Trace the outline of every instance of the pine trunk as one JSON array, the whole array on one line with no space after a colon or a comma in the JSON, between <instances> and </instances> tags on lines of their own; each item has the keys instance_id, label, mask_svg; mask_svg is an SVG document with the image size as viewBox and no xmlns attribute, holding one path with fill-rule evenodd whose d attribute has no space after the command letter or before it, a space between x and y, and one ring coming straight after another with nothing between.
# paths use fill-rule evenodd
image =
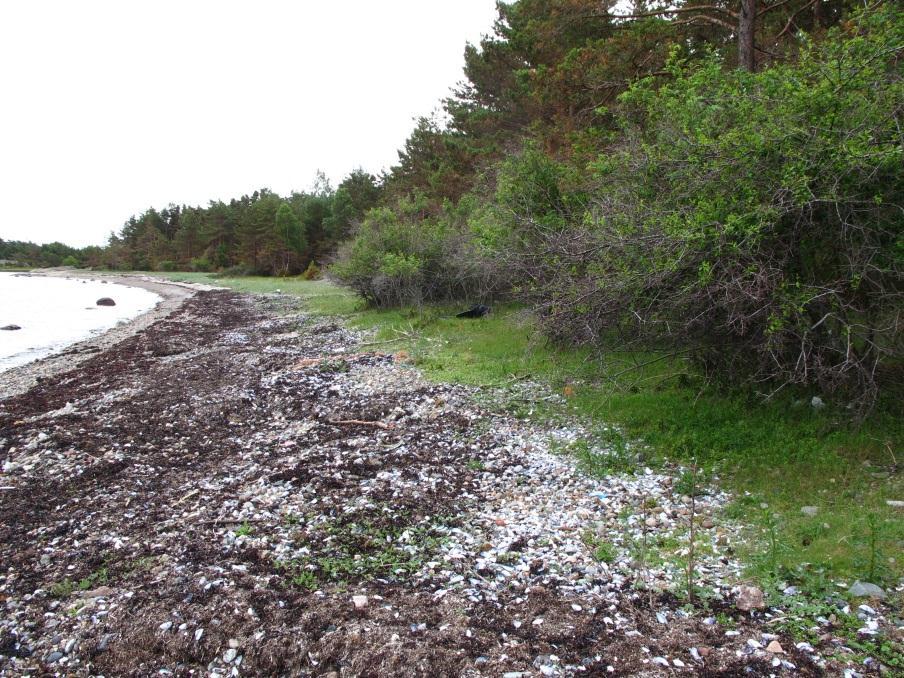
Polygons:
<instances>
[{"instance_id":1,"label":"pine trunk","mask_svg":"<svg viewBox=\"0 0 904 678\"><path fill-rule=\"evenodd\" d=\"M739 67L745 70L752 72L756 70L756 64L754 42L756 10L757 0L741 0L738 43L739 47Z\"/></svg>"}]
</instances>

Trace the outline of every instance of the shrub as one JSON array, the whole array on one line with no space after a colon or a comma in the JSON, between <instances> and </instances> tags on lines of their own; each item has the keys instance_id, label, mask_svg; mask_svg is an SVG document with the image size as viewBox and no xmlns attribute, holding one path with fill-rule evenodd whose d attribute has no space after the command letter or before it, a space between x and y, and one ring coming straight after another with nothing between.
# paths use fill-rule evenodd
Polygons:
<instances>
[{"instance_id":1,"label":"shrub","mask_svg":"<svg viewBox=\"0 0 904 678\"><path fill-rule=\"evenodd\" d=\"M759 73L725 70L715 56L693 67L672 59L667 83L646 79L622 96L624 145L600 158L592 168L597 187L584 222L565 232L546 233L535 298L541 303L549 330L563 340L594 340L615 333L628 341L687 350L709 369L725 377L769 384L770 392L795 383L845 395L861 407L870 407L878 393L883 367L900 361L904 250L904 152L900 143L904 94L901 65L904 25L902 9L888 5L864 15L819 47L807 47L797 65L778 66Z\"/></svg>"},{"instance_id":2,"label":"shrub","mask_svg":"<svg viewBox=\"0 0 904 678\"><path fill-rule=\"evenodd\" d=\"M175 261L169 260L159 261L157 268L158 270L164 272L171 272L177 270L177 265Z\"/></svg>"},{"instance_id":3,"label":"shrub","mask_svg":"<svg viewBox=\"0 0 904 678\"><path fill-rule=\"evenodd\" d=\"M190 263L191 270L195 272L210 272L213 268L213 266L209 259L205 257L198 257L192 259Z\"/></svg>"},{"instance_id":4,"label":"shrub","mask_svg":"<svg viewBox=\"0 0 904 678\"><path fill-rule=\"evenodd\" d=\"M217 272L214 277L221 278L234 278L252 275L252 273L248 267L243 265L234 265L222 269Z\"/></svg>"},{"instance_id":5,"label":"shrub","mask_svg":"<svg viewBox=\"0 0 904 678\"><path fill-rule=\"evenodd\" d=\"M307 280L318 280L322 277L321 270L315 261L311 261L308 265L305 270L301 275L302 279Z\"/></svg>"},{"instance_id":6,"label":"shrub","mask_svg":"<svg viewBox=\"0 0 904 678\"><path fill-rule=\"evenodd\" d=\"M360 294L368 303L378 306L394 306L461 298L484 299L493 294L492 282L485 272L480 255L474 250L461 214L450 206L438 217L425 217L416 199L400 201L395 208L377 208L368 212L354 239L340 250L338 261L330 270L337 278Z\"/></svg>"}]
</instances>

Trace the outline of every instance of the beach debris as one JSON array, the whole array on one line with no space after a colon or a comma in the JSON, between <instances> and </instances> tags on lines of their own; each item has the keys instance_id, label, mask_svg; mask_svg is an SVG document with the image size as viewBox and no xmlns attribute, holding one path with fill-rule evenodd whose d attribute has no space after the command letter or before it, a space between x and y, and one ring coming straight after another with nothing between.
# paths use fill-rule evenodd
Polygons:
<instances>
[{"instance_id":1,"label":"beach debris","mask_svg":"<svg viewBox=\"0 0 904 678\"><path fill-rule=\"evenodd\" d=\"M490 307L482 304L478 304L465 311L456 314L456 318L463 318L474 319L483 317L490 313Z\"/></svg>"}]
</instances>

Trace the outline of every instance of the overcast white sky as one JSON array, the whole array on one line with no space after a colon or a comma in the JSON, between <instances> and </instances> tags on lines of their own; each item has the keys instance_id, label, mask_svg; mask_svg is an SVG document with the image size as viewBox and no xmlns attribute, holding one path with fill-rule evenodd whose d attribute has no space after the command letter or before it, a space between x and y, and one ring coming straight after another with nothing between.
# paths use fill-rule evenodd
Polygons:
<instances>
[{"instance_id":1,"label":"overcast white sky","mask_svg":"<svg viewBox=\"0 0 904 678\"><path fill-rule=\"evenodd\" d=\"M358 165L374 173L394 163L416 116L429 114L462 76L464 46L490 31L495 15L494 0L292 0L129 0L4 0L0 5L0 239L98 245L131 214L170 203L205 204L210 199L227 199L265 186L282 193L309 188L319 168L335 182Z\"/></svg>"}]
</instances>

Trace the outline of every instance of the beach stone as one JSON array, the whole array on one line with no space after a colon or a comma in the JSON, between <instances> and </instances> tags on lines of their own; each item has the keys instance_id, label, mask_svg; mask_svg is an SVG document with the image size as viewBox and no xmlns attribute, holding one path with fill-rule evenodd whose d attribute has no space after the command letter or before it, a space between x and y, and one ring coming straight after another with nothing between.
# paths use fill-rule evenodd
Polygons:
<instances>
[{"instance_id":1,"label":"beach stone","mask_svg":"<svg viewBox=\"0 0 904 678\"><path fill-rule=\"evenodd\" d=\"M810 403L812 408L817 410L825 408L825 402L818 396L813 396Z\"/></svg>"},{"instance_id":2,"label":"beach stone","mask_svg":"<svg viewBox=\"0 0 904 678\"><path fill-rule=\"evenodd\" d=\"M818 507L814 506L805 506L801 508L801 513L807 516L812 517L816 516L819 511Z\"/></svg>"},{"instance_id":3,"label":"beach stone","mask_svg":"<svg viewBox=\"0 0 904 678\"><path fill-rule=\"evenodd\" d=\"M760 588L753 586L741 586L736 603L736 607L742 611L748 611L756 609L761 609L765 607L764 594Z\"/></svg>"},{"instance_id":4,"label":"beach stone","mask_svg":"<svg viewBox=\"0 0 904 678\"><path fill-rule=\"evenodd\" d=\"M3 326L0 330L9 331L22 330L21 326L14 324L8 324L10 325Z\"/></svg>"},{"instance_id":5,"label":"beach stone","mask_svg":"<svg viewBox=\"0 0 904 678\"><path fill-rule=\"evenodd\" d=\"M848 590L849 595L856 597L868 597L881 599L885 598L886 595L883 589L874 584L866 582L862 582L858 580L853 583Z\"/></svg>"},{"instance_id":6,"label":"beach stone","mask_svg":"<svg viewBox=\"0 0 904 678\"><path fill-rule=\"evenodd\" d=\"M23 468L22 464L16 462L10 461L6 461L3 465L2 469L4 473L9 474L13 474L21 472Z\"/></svg>"},{"instance_id":7,"label":"beach stone","mask_svg":"<svg viewBox=\"0 0 904 678\"><path fill-rule=\"evenodd\" d=\"M113 588L106 586L102 586L95 589L84 591L80 593L80 597L87 599L102 597L110 597L114 592Z\"/></svg>"},{"instance_id":8,"label":"beach stone","mask_svg":"<svg viewBox=\"0 0 904 678\"><path fill-rule=\"evenodd\" d=\"M773 640L767 645L766 650L771 653L776 654L784 654L785 652L781 645L777 640Z\"/></svg>"},{"instance_id":9,"label":"beach stone","mask_svg":"<svg viewBox=\"0 0 904 678\"><path fill-rule=\"evenodd\" d=\"M64 656L62 652L56 651L51 653L47 656L46 661L49 664L55 663Z\"/></svg>"},{"instance_id":10,"label":"beach stone","mask_svg":"<svg viewBox=\"0 0 904 678\"><path fill-rule=\"evenodd\" d=\"M356 595L352 597L352 601L356 610L362 610L366 608L368 604L368 597L363 595Z\"/></svg>"},{"instance_id":11,"label":"beach stone","mask_svg":"<svg viewBox=\"0 0 904 678\"><path fill-rule=\"evenodd\" d=\"M96 305L101 306L115 306L116 302L112 298L106 297L102 297L96 301Z\"/></svg>"}]
</instances>

